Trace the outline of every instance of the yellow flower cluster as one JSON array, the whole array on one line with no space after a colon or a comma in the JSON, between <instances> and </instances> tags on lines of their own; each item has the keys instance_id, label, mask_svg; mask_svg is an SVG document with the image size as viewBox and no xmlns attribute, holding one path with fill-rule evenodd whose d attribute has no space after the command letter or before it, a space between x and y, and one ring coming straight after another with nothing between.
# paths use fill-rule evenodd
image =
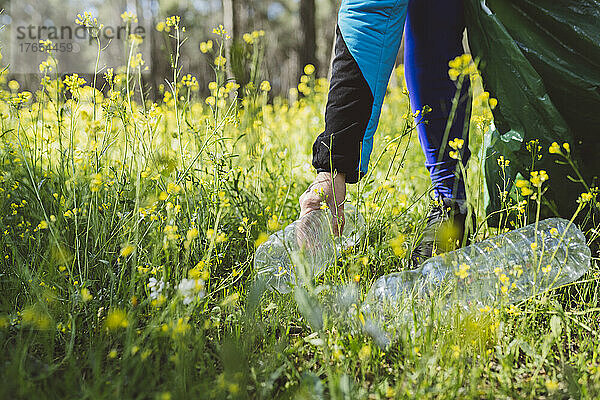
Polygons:
<instances>
[{"instance_id":1,"label":"yellow flower cluster","mask_svg":"<svg viewBox=\"0 0 600 400\"><path fill-rule=\"evenodd\" d=\"M48 313L36 307L30 306L23 310L21 317L22 324L40 330L49 330L52 324L52 321Z\"/></svg>"},{"instance_id":2,"label":"yellow flower cluster","mask_svg":"<svg viewBox=\"0 0 600 400\"><path fill-rule=\"evenodd\" d=\"M28 103L32 96L31 92L27 91L24 91L17 94L10 99L10 101L13 106L18 108L26 103Z\"/></svg>"},{"instance_id":3,"label":"yellow flower cluster","mask_svg":"<svg viewBox=\"0 0 600 400\"><path fill-rule=\"evenodd\" d=\"M131 244L127 243L122 246L120 254L121 257L126 257L132 254L136 247Z\"/></svg>"},{"instance_id":4,"label":"yellow flower cluster","mask_svg":"<svg viewBox=\"0 0 600 400\"><path fill-rule=\"evenodd\" d=\"M530 181L533 186L537 188L541 187L543 183L549 179L549 177L545 170L541 170L539 171L532 171L531 174Z\"/></svg>"},{"instance_id":5,"label":"yellow flower cluster","mask_svg":"<svg viewBox=\"0 0 600 400\"><path fill-rule=\"evenodd\" d=\"M81 78L78 74L75 73L71 75L67 75L64 80L64 83L67 88L71 93L75 97L78 93L79 88L86 83L85 79Z\"/></svg>"},{"instance_id":6,"label":"yellow flower cluster","mask_svg":"<svg viewBox=\"0 0 600 400\"><path fill-rule=\"evenodd\" d=\"M516 286L515 282L510 283L510 277L505 273L504 273L502 268L498 267L494 269L495 276L496 274L501 285L500 289L502 294L507 294L510 289L514 289ZM517 264L510 273L511 275L515 275L517 278L520 277L523 272L522 267Z\"/></svg>"},{"instance_id":7,"label":"yellow flower cluster","mask_svg":"<svg viewBox=\"0 0 600 400\"><path fill-rule=\"evenodd\" d=\"M516 187L521 189L521 194L524 196L529 196L533 194L534 193L530 186L529 181L520 179L516 181Z\"/></svg>"},{"instance_id":8,"label":"yellow flower cluster","mask_svg":"<svg viewBox=\"0 0 600 400\"><path fill-rule=\"evenodd\" d=\"M130 67L133 69L143 66L145 63L145 62L142 57L142 54L140 53L136 53L136 54L131 56L130 61L129 59Z\"/></svg>"},{"instance_id":9,"label":"yellow flower cluster","mask_svg":"<svg viewBox=\"0 0 600 400\"><path fill-rule=\"evenodd\" d=\"M265 80L266 81L262 81L260 85L260 90L264 92L268 92L272 89L271 88L270 82Z\"/></svg>"},{"instance_id":10,"label":"yellow flower cluster","mask_svg":"<svg viewBox=\"0 0 600 400\"><path fill-rule=\"evenodd\" d=\"M102 188L103 184L103 177L101 173L97 173L93 175L89 185L92 192L97 192Z\"/></svg>"},{"instance_id":11,"label":"yellow flower cluster","mask_svg":"<svg viewBox=\"0 0 600 400\"><path fill-rule=\"evenodd\" d=\"M195 91L199 90L199 85L197 79L193 76L189 74L186 74L182 79L182 84L186 87L187 87Z\"/></svg>"},{"instance_id":12,"label":"yellow flower cluster","mask_svg":"<svg viewBox=\"0 0 600 400\"><path fill-rule=\"evenodd\" d=\"M220 55L216 57L214 61L215 66L221 68L225 66L227 61L226 58Z\"/></svg>"},{"instance_id":13,"label":"yellow flower cluster","mask_svg":"<svg viewBox=\"0 0 600 400\"><path fill-rule=\"evenodd\" d=\"M250 33L245 33L242 35L242 39L247 43L249 44L253 44L257 43L257 40L265 35L265 31L263 30L257 30L259 31L254 31Z\"/></svg>"},{"instance_id":14,"label":"yellow flower cluster","mask_svg":"<svg viewBox=\"0 0 600 400\"><path fill-rule=\"evenodd\" d=\"M56 64L51 58L41 62L39 66L39 71L44 74L47 74L51 72Z\"/></svg>"},{"instance_id":15,"label":"yellow flower cluster","mask_svg":"<svg viewBox=\"0 0 600 400\"><path fill-rule=\"evenodd\" d=\"M138 21L137 15L132 12L126 11L120 15L120 16L123 22L126 23L130 24L133 23L137 23Z\"/></svg>"},{"instance_id":16,"label":"yellow flower cluster","mask_svg":"<svg viewBox=\"0 0 600 400\"><path fill-rule=\"evenodd\" d=\"M464 263L463 263L461 264L460 264L458 269L455 273L455 274L458 278L462 280L466 279L469 275L470 266Z\"/></svg>"},{"instance_id":17,"label":"yellow flower cluster","mask_svg":"<svg viewBox=\"0 0 600 400\"><path fill-rule=\"evenodd\" d=\"M455 58L448 63L449 69L448 74L451 80L455 81L461 76L474 75L478 73L476 65L473 62L472 58L470 54L464 54Z\"/></svg>"},{"instance_id":18,"label":"yellow flower cluster","mask_svg":"<svg viewBox=\"0 0 600 400\"><path fill-rule=\"evenodd\" d=\"M99 24L97 18L92 16L91 12L84 12L84 14L78 14L75 21L76 24L90 28L94 28L97 30L101 29L105 26L103 24Z\"/></svg>"},{"instance_id":19,"label":"yellow flower cluster","mask_svg":"<svg viewBox=\"0 0 600 400\"><path fill-rule=\"evenodd\" d=\"M177 233L178 231L178 226L176 225L166 225L163 231L165 235L165 237L168 241L172 241L176 240L181 236Z\"/></svg>"},{"instance_id":20,"label":"yellow flower cluster","mask_svg":"<svg viewBox=\"0 0 600 400\"><path fill-rule=\"evenodd\" d=\"M394 253L397 257L403 257L405 256L407 251L405 245L405 235L403 234L398 234L395 238L390 241L390 245Z\"/></svg>"},{"instance_id":21,"label":"yellow flower cluster","mask_svg":"<svg viewBox=\"0 0 600 400\"><path fill-rule=\"evenodd\" d=\"M464 144L464 139L458 138L456 138L448 142L448 144L453 150L449 152L449 156L454 159L459 159L460 157L460 153L458 150L462 148Z\"/></svg>"},{"instance_id":22,"label":"yellow flower cluster","mask_svg":"<svg viewBox=\"0 0 600 400\"><path fill-rule=\"evenodd\" d=\"M123 310L119 308L116 308L109 311L105 320L105 325L107 329L112 330L116 330L121 328L125 328L130 324L127 317L127 313Z\"/></svg>"},{"instance_id":23,"label":"yellow flower cluster","mask_svg":"<svg viewBox=\"0 0 600 400\"><path fill-rule=\"evenodd\" d=\"M510 163L510 160L506 159L505 158L505 157L501 155L497 160L498 165L502 168L508 167Z\"/></svg>"},{"instance_id":24,"label":"yellow flower cluster","mask_svg":"<svg viewBox=\"0 0 600 400\"><path fill-rule=\"evenodd\" d=\"M167 193L170 195L177 195L181 192L182 188L179 185L175 183L169 182L167 186Z\"/></svg>"},{"instance_id":25,"label":"yellow flower cluster","mask_svg":"<svg viewBox=\"0 0 600 400\"><path fill-rule=\"evenodd\" d=\"M473 99L474 106L479 107L489 107L492 111L496 108L498 104L498 100L496 98L492 98L490 97L490 93L486 91L483 91Z\"/></svg>"},{"instance_id":26,"label":"yellow flower cluster","mask_svg":"<svg viewBox=\"0 0 600 400\"><path fill-rule=\"evenodd\" d=\"M42 220L37 226L34 230L35 231L48 229L48 222L44 220Z\"/></svg>"},{"instance_id":27,"label":"yellow flower cluster","mask_svg":"<svg viewBox=\"0 0 600 400\"><path fill-rule=\"evenodd\" d=\"M313 64L306 64L304 68L304 74L308 76L312 75L315 71L315 68Z\"/></svg>"},{"instance_id":28,"label":"yellow flower cluster","mask_svg":"<svg viewBox=\"0 0 600 400\"><path fill-rule=\"evenodd\" d=\"M207 40L209 41L201 42L200 45L200 49L202 53L206 53L213 50L213 41L211 40Z\"/></svg>"},{"instance_id":29,"label":"yellow flower cluster","mask_svg":"<svg viewBox=\"0 0 600 400\"><path fill-rule=\"evenodd\" d=\"M267 228L271 231L275 231L279 229L280 227L279 221L278 220L278 216L275 214L273 214L269 220L267 222Z\"/></svg>"},{"instance_id":30,"label":"yellow flower cluster","mask_svg":"<svg viewBox=\"0 0 600 400\"><path fill-rule=\"evenodd\" d=\"M582 203L586 203L592 201L594 198L594 194L590 192L585 192L580 195L578 202Z\"/></svg>"},{"instance_id":31,"label":"yellow flower cluster","mask_svg":"<svg viewBox=\"0 0 600 400\"><path fill-rule=\"evenodd\" d=\"M455 138L448 143L451 148L455 150L461 149L463 147L464 143L464 139L459 138Z\"/></svg>"},{"instance_id":32,"label":"yellow flower cluster","mask_svg":"<svg viewBox=\"0 0 600 400\"><path fill-rule=\"evenodd\" d=\"M165 23L166 27L172 27L177 29L179 26L180 21L180 17L178 16L169 16L168 18L167 16Z\"/></svg>"},{"instance_id":33,"label":"yellow flower cluster","mask_svg":"<svg viewBox=\"0 0 600 400\"><path fill-rule=\"evenodd\" d=\"M222 24L219 25L219 26L213 29L212 33L222 37L229 38L229 37L227 34L227 32Z\"/></svg>"},{"instance_id":34,"label":"yellow flower cluster","mask_svg":"<svg viewBox=\"0 0 600 400\"><path fill-rule=\"evenodd\" d=\"M214 240L217 243L221 243L226 241L227 240L227 236L225 233L221 232L215 233L214 229L208 229L206 233L206 237L210 240Z\"/></svg>"},{"instance_id":35,"label":"yellow flower cluster","mask_svg":"<svg viewBox=\"0 0 600 400\"><path fill-rule=\"evenodd\" d=\"M532 186L538 189L542 187L543 183L549 179L549 177L545 170L538 171L532 171L530 174L530 180L517 179L516 183L516 187L520 189L523 196L531 196L534 192Z\"/></svg>"},{"instance_id":36,"label":"yellow flower cluster","mask_svg":"<svg viewBox=\"0 0 600 400\"><path fill-rule=\"evenodd\" d=\"M557 142L553 142L549 148L549 153L552 154L556 154L563 155L561 148L561 147ZM569 143L565 142L562 146L568 155L569 153L570 155L570 147Z\"/></svg>"},{"instance_id":37,"label":"yellow flower cluster","mask_svg":"<svg viewBox=\"0 0 600 400\"><path fill-rule=\"evenodd\" d=\"M203 261L199 261L193 268L188 271L188 278L191 279L197 280L198 279L202 279L203 281L207 281L209 279L210 275L210 270L208 265Z\"/></svg>"}]
</instances>

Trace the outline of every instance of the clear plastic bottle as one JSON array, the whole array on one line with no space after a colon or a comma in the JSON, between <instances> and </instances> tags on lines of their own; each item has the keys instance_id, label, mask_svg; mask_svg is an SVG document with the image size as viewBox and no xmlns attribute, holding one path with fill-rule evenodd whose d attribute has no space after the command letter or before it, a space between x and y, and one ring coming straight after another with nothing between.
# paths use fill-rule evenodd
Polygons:
<instances>
[{"instance_id":1,"label":"clear plastic bottle","mask_svg":"<svg viewBox=\"0 0 600 400\"><path fill-rule=\"evenodd\" d=\"M343 248L352 246L360 239L365 229L365 222L363 216L352 206L346 203L344 212L345 220L342 236L335 238L332 231L332 216L330 210L319 210L310 212L269 237L266 241L257 248L254 261L254 266L260 279L264 280L268 285L281 293L286 293L291 290L290 285L318 276L336 261L337 255Z\"/></svg>"},{"instance_id":2,"label":"clear plastic bottle","mask_svg":"<svg viewBox=\"0 0 600 400\"><path fill-rule=\"evenodd\" d=\"M586 272L590 265L591 252L584 235L575 225L564 219L551 218L524 227L427 260L420 268L382 276L373 285L367 295L363 308L373 321L378 320L382 327L389 323L390 317L399 322L413 319L419 304L429 307L434 296L442 310L458 306L465 309L493 307L499 303L508 304L517 302L549 289L557 287L576 280Z\"/></svg>"}]
</instances>

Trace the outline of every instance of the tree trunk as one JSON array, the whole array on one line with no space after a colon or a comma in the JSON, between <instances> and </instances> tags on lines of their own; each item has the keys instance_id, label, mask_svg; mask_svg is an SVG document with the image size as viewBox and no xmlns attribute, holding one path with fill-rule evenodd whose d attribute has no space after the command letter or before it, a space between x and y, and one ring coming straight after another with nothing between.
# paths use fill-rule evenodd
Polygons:
<instances>
[{"instance_id":1,"label":"tree trunk","mask_svg":"<svg viewBox=\"0 0 600 400\"><path fill-rule=\"evenodd\" d=\"M225 41L225 54L227 59L226 70L227 79L231 78L235 78L235 76L232 64L236 62L231 48L235 48L236 44L239 39L241 33L240 30L240 14L239 12L240 0L222 0L223 6L223 24L225 29L230 37L230 39Z\"/></svg>"},{"instance_id":2,"label":"tree trunk","mask_svg":"<svg viewBox=\"0 0 600 400\"><path fill-rule=\"evenodd\" d=\"M315 0L300 0L300 34L299 65L299 73L302 74L304 66L308 64L313 64L317 69L318 63L316 53L317 48L316 41L316 19Z\"/></svg>"},{"instance_id":3,"label":"tree trunk","mask_svg":"<svg viewBox=\"0 0 600 400\"><path fill-rule=\"evenodd\" d=\"M223 24L225 29L228 33L232 40L239 38L240 34L240 17L239 12L240 0L223 0Z\"/></svg>"}]
</instances>

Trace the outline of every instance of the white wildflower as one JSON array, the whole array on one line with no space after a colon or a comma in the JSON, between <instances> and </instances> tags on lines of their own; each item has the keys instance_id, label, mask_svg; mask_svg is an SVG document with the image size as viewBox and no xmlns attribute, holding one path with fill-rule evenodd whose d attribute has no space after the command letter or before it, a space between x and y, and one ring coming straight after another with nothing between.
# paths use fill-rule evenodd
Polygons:
<instances>
[{"instance_id":1,"label":"white wildflower","mask_svg":"<svg viewBox=\"0 0 600 400\"><path fill-rule=\"evenodd\" d=\"M162 280L157 280L156 278L152 277L151 276L147 285L150 290L150 298L153 299L158 299L159 297L162 293L165 287L165 282Z\"/></svg>"},{"instance_id":2,"label":"white wildflower","mask_svg":"<svg viewBox=\"0 0 600 400\"><path fill-rule=\"evenodd\" d=\"M186 305L191 303L196 297L201 298L204 296L204 281L201 279L182 279L178 286L178 290L183 298L183 303Z\"/></svg>"}]
</instances>

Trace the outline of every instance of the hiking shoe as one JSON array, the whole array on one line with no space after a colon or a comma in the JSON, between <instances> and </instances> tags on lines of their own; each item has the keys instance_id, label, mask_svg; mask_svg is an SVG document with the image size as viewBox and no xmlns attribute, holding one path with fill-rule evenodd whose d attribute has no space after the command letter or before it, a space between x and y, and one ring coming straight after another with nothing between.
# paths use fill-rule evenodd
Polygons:
<instances>
[{"instance_id":1,"label":"hiking shoe","mask_svg":"<svg viewBox=\"0 0 600 400\"><path fill-rule=\"evenodd\" d=\"M448 251L452 251L470 243L469 234L465 235L465 224L468 214L467 205L465 201L456 200L448 198L434 200L432 207L427 218L427 223L422 235L421 239L412 252L411 257L411 264L414 269L431 257ZM471 229L475 226L474 214Z\"/></svg>"}]
</instances>

